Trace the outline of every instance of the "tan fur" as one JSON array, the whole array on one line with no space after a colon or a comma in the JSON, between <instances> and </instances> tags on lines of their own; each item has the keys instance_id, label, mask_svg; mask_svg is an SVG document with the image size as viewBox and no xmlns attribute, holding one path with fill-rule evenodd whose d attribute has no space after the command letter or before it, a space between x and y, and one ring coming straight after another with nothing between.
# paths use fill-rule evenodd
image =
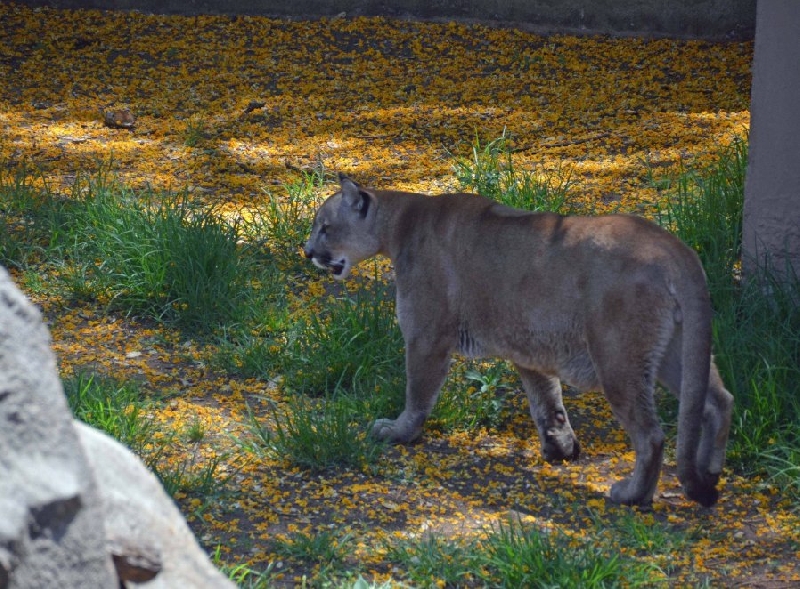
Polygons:
<instances>
[{"instance_id":1,"label":"tan fur","mask_svg":"<svg viewBox=\"0 0 800 589\"><path fill-rule=\"evenodd\" d=\"M341 175L341 190L327 199L317 213L304 254L320 267L332 269L336 279L344 279L356 263L380 253L390 258L394 264L397 292L396 312L406 345L406 408L396 420L378 419L372 432L379 438L405 444L417 438L435 403L454 352L470 356L498 356L512 362L519 371L540 437L543 455L549 461L577 458L580 449L562 401L561 379L580 389L602 389L637 451L633 475L612 485L611 499L621 504L651 504L660 473L664 441L652 393L658 380L680 399L677 451L679 476L687 496L708 507L718 500L716 485L723 466L733 400L725 389L711 357L711 308L704 274L696 254L676 238L650 222L633 216L573 217L519 211L472 194L425 195L365 189Z\"/></svg>"}]
</instances>

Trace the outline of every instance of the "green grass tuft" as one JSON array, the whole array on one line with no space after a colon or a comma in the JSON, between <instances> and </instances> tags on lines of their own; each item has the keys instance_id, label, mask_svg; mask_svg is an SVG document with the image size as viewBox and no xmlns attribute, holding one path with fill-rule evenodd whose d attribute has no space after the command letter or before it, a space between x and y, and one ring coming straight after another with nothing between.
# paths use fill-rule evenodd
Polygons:
<instances>
[{"instance_id":1,"label":"green grass tuft","mask_svg":"<svg viewBox=\"0 0 800 589\"><path fill-rule=\"evenodd\" d=\"M69 406L76 418L102 431L126 445L138 454L143 454L146 445L150 443L156 428L147 416L147 402L142 400L142 396L138 386L130 382L123 383L100 375L87 373L79 373L63 381L64 392Z\"/></svg>"},{"instance_id":2,"label":"green grass tuft","mask_svg":"<svg viewBox=\"0 0 800 589\"><path fill-rule=\"evenodd\" d=\"M709 284L715 304L723 303L722 297L735 296L735 278L739 276L738 269L741 259L741 241L744 181L747 164L748 145L745 139L736 139L729 145L723 148L714 164L702 169L686 170L675 179L659 185L660 190L666 189L668 197L658 215L659 223L674 233L683 241L698 252L708 277Z\"/></svg>"},{"instance_id":3,"label":"green grass tuft","mask_svg":"<svg viewBox=\"0 0 800 589\"><path fill-rule=\"evenodd\" d=\"M447 587L469 586L469 581L476 581L481 565L481 553L473 541L457 541L430 534L421 538L410 540L395 540L387 545L387 560L395 564L404 572L404 576L416 586L425 587L436 587L440 581Z\"/></svg>"},{"instance_id":4,"label":"green grass tuft","mask_svg":"<svg viewBox=\"0 0 800 589\"><path fill-rule=\"evenodd\" d=\"M183 327L203 331L236 318L242 296L246 293L247 269L239 246L236 226L228 223L211 208L192 206L185 193L157 195L147 191L133 193L102 174L76 185L76 198L83 208L73 218L64 246L72 263L71 284L75 295L84 296L90 294L108 304L109 309L174 322Z\"/></svg>"},{"instance_id":5,"label":"green grass tuft","mask_svg":"<svg viewBox=\"0 0 800 589\"><path fill-rule=\"evenodd\" d=\"M387 559L396 564L404 571L404 577L417 586L426 587L443 585L449 587L471 586L548 588L558 587L603 588L650 586L658 575L653 568L623 557L600 544L590 543L568 537L559 532L547 532L511 521L490 531L484 540L461 541L444 539L433 535L427 535L419 539L395 541L387 545Z\"/></svg>"},{"instance_id":6,"label":"green grass tuft","mask_svg":"<svg viewBox=\"0 0 800 589\"><path fill-rule=\"evenodd\" d=\"M70 408L76 418L102 431L127 446L142 459L146 466L156 474L168 494L174 496L178 491L204 496L208 496L218 492L227 482L231 475L223 473L221 467L225 461L225 456L216 456L199 463L192 457L177 462L164 458L172 452L180 437L177 432L164 431L147 416L153 402L145 398L136 384L131 382L121 383L113 379L96 374L80 373L63 381L64 391ZM191 443L198 444L205 434L196 422L186 431Z\"/></svg>"},{"instance_id":7,"label":"green grass tuft","mask_svg":"<svg viewBox=\"0 0 800 589\"><path fill-rule=\"evenodd\" d=\"M401 388L404 377L404 342L395 318L393 288L377 280L353 293L310 304L309 307L320 311L300 316L287 334L286 347L280 352L284 355L282 368L286 388L292 391L314 395L323 395L338 389L371 393Z\"/></svg>"},{"instance_id":8,"label":"green grass tuft","mask_svg":"<svg viewBox=\"0 0 800 589\"><path fill-rule=\"evenodd\" d=\"M625 559L618 554L606 550L600 545L585 542L568 537L557 531L548 532L509 521L491 534L485 544L485 578L489 585L504 587L525 587L538 588L563 587L600 588L645 586L653 582L654 575L651 568Z\"/></svg>"},{"instance_id":9,"label":"green grass tuft","mask_svg":"<svg viewBox=\"0 0 800 589\"><path fill-rule=\"evenodd\" d=\"M513 161L512 154L507 136L503 135L483 145L477 137L473 144L471 158L457 158L454 168L455 175L462 189L472 191L514 208L533 211L546 211L565 214L573 211L569 199L572 184L569 171L561 169L556 172L531 171L518 168Z\"/></svg>"},{"instance_id":10,"label":"green grass tuft","mask_svg":"<svg viewBox=\"0 0 800 589\"><path fill-rule=\"evenodd\" d=\"M16 166L10 169L0 167L0 263L8 267L26 269L49 260L61 236L74 204L67 199L53 197L47 190L39 173L35 170L25 166Z\"/></svg>"},{"instance_id":11,"label":"green grass tuft","mask_svg":"<svg viewBox=\"0 0 800 589\"><path fill-rule=\"evenodd\" d=\"M303 395L291 397L284 411L274 410L271 417L274 425L270 426L260 422L253 412L249 411L250 427L256 441L255 450L268 452L277 458L313 471L321 471L334 467L347 467L360 470L377 461L383 451L383 444L367 434L368 423L363 422L358 403L351 402L343 395L311 400Z\"/></svg>"}]
</instances>

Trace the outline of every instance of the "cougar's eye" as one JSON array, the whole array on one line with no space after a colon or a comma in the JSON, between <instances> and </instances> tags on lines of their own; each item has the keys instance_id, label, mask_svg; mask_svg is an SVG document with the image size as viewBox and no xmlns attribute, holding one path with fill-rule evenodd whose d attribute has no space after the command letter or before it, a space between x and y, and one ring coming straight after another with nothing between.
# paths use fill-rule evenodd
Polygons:
<instances>
[{"instance_id":1,"label":"cougar's eye","mask_svg":"<svg viewBox=\"0 0 800 589\"><path fill-rule=\"evenodd\" d=\"M326 235L327 233L328 228L328 224L322 224L319 230L319 235Z\"/></svg>"}]
</instances>

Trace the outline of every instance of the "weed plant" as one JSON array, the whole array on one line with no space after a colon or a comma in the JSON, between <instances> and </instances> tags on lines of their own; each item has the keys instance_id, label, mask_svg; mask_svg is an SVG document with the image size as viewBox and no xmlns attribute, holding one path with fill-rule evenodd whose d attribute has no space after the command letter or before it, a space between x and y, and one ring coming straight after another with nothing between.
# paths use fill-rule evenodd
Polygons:
<instances>
[{"instance_id":1,"label":"weed plant","mask_svg":"<svg viewBox=\"0 0 800 589\"><path fill-rule=\"evenodd\" d=\"M521 386L515 374L504 361L485 361L473 360L457 357L444 385L439 399L435 406L430 419L430 426L444 431L473 430L482 427L494 428L499 426L507 414L506 396L513 390L517 390Z\"/></svg>"}]
</instances>

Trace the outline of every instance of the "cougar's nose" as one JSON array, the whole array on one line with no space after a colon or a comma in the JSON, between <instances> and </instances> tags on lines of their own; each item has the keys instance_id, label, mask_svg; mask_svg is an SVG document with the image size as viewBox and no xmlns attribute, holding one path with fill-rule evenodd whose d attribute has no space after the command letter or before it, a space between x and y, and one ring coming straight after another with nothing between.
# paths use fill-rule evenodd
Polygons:
<instances>
[{"instance_id":1,"label":"cougar's nose","mask_svg":"<svg viewBox=\"0 0 800 589\"><path fill-rule=\"evenodd\" d=\"M311 259L314 255L313 248L310 247L308 243L306 243L303 247L303 251L304 255L307 259Z\"/></svg>"}]
</instances>

